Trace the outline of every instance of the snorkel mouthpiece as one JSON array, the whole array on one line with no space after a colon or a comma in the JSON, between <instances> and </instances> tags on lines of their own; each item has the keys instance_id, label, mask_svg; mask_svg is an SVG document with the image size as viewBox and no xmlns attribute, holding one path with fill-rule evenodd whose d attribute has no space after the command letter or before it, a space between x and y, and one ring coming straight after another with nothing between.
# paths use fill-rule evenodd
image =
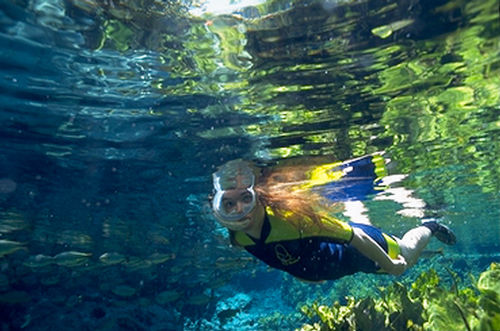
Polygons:
<instances>
[{"instance_id":1,"label":"snorkel mouthpiece","mask_svg":"<svg viewBox=\"0 0 500 331\"><path fill-rule=\"evenodd\" d=\"M221 167L218 171L213 174L213 182L215 193L212 203L212 208L217 219L222 225L232 230L239 231L249 223L240 221L251 212L256 207L256 195L254 189L255 179L255 175L253 171L250 167L247 162L240 160L235 160L227 163ZM236 198L234 195L236 192Z\"/></svg>"}]
</instances>

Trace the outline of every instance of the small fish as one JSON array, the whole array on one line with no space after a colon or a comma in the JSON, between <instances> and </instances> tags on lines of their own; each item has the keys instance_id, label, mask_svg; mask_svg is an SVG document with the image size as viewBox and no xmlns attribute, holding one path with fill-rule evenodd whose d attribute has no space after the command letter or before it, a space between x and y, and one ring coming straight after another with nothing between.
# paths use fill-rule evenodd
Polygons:
<instances>
[{"instance_id":1,"label":"small fish","mask_svg":"<svg viewBox=\"0 0 500 331\"><path fill-rule=\"evenodd\" d=\"M79 266L84 264L88 262L89 257L93 254L88 253L84 253L75 251L68 251L56 255L55 257L54 255L54 261L57 265L70 267Z\"/></svg>"},{"instance_id":2,"label":"small fish","mask_svg":"<svg viewBox=\"0 0 500 331\"><path fill-rule=\"evenodd\" d=\"M24 263L25 266L33 268L37 268L46 266L52 264L54 261L53 257L40 254L39 254L35 256L30 256Z\"/></svg>"},{"instance_id":3,"label":"small fish","mask_svg":"<svg viewBox=\"0 0 500 331\"><path fill-rule=\"evenodd\" d=\"M163 305L178 300L182 295L182 293L174 290L168 290L158 294L155 300L158 304Z\"/></svg>"},{"instance_id":4,"label":"small fish","mask_svg":"<svg viewBox=\"0 0 500 331\"><path fill-rule=\"evenodd\" d=\"M209 283L210 287L210 288L214 289L219 288L228 283L228 280L222 277L220 277L215 280Z\"/></svg>"},{"instance_id":5,"label":"small fish","mask_svg":"<svg viewBox=\"0 0 500 331\"><path fill-rule=\"evenodd\" d=\"M27 248L23 246L26 244L24 244L19 242L7 240L0 240L0 258L7 255L11 254L17 251L22 249L27 250Z\"/></svg>"},{"instance_id":6,"label":"small fish","mask_svg":"<svg viewBox=\"0 0 500 331\"><path fill-rule=\"evenodd\" d=\"M126 263L125 264L129 270L137 270L144 269L148 268L152 266L152 262L150 261L141 259L137 257L129 257Z\"/></svg>"},{"instance_id":7,"label":"small fish","mask_svg":"<svg viewBox=\"0 0 500 331\"><path fill-rule=\"evenodd\" d=\"M127 285L119 285L114 288L111 291L118 296L123 297L130 297L134 296L137 292L138 291L134 288Z\"/></svg>"},{"instance_id":8,"label":"small fish","mask_svg":"<svg viewBox=\"0 0 500 331\"><path fill-rule=\"evenodd\" d=\"M204 305L208 303L211 299L210 296L207 295L202 293L202 294L195 295L190 297L187 299L187 303L193 305Z\"/></svg>"},{"instance_id":9,"label":"small fish","mask_svg":"<svg viewBox=\"0 0 500 331\"><path fill-rule=\"evenodd\" d=\"M21 217L23 216L13 213L1 213L0 216L0 233L8 233L25 229L27 225L26 221Z\"/></svg>"},{"instance_id":10,"label":"small fish","mask_svg":"<svg viewBox=\"0 0 500 331\"><path fill-rule=\"evenodd\" d=\"M421 253L421 257L426 258L430 258L434 256L439 255L443 256L444 254L444 250L442 247L436 250L426 250Z\"/></svg>"},{"instance_id":11,"label":"small fish","mask_svg":"<svg viewBox=\"0 0 500 331\"><path fill-rule=\"evenodd\" d=\"M253 261L253 258L241 257L232 259L223 257L218 257L215 263L218 268L232 268L243 265L248 264L248 263Z\"/></svg>"},{"instance_id":12,"label":"small fish","mask_svg":"<svg viewBox=\"0 0 500 331\"><path fill-rule=\"evenodd\" d=\"M149 256L149 261L150 261L154 264L160 264L165 262L171 259L175 258L175 254L167 254L157 253L153 253L153 254Z\"/></svg>"},{"instance_id":13,"label":"small fish","mask_svg":"<svg viewBox=\"0 0 500 331\"><path fill-rule=\"evenodd\" d=\"M99 258L99 260L103 263L107 265L114 265L122 263L125 261L126 261L126 257L123 255L119 253L114 252L108 253L109 252L102 254Z\"/></svg>"}]
</instances>

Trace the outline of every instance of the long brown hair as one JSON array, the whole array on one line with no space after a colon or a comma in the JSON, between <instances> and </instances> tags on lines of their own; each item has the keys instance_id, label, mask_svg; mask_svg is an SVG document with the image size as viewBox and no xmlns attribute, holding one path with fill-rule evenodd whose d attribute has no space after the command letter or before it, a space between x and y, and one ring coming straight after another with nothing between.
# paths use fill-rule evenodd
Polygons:
<instances>
[{"instance_id":1,"label":"long brown hair","mask_svg":"<svg viewBox=\"0 0 500 331\"><path fill-rule=\"evenodd\" d=\"M339 204L333 203L307 187L308 177L310 172L314 165L286 165L266 168L263 169L255 187L255 189L262 204L271 208L278 217L285 219L299 228L312 223L317 226L322 227L321 217L327 213L341 211Z\"/></svg>"}]
</instances>

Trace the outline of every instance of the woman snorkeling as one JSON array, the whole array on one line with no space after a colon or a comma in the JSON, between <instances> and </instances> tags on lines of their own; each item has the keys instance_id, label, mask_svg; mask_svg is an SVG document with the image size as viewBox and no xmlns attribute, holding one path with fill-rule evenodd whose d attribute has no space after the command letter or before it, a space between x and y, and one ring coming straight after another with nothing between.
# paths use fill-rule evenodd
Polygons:
<instances>
[{"instance_id":1,"label":"woman snorkeling","mask_svg":"<svg viewBox=\"0 0 500 331\"><path fill-rule=\"evenodd\" d=\"M341 195L369 194L376 176L372 160L374 155L346 162L313 168L306 166L283 167L277 168L259 168L249 161L239 160L230 161L220 167L213 175L214 195L212 201L212 209L217 220L230 231L231 242L235 245L244 247L247 251L270 266L285 271L302 280L314 281L331 280L358 272L375 273L379 272L399 275L416 263L420 255L432 236L449 245L453 245L456 241L455 235L449 228L434 221L429 221L407 232L401 239L384 233L379 229L371 225L352 222L344 222L335 218L329 213L336 208L331 198ZM327 182L338 187L337 192L327 199L315 191L313 186ZM368 190L366 183L368 179L371 183Z\"/></svg>"}]
</instances>

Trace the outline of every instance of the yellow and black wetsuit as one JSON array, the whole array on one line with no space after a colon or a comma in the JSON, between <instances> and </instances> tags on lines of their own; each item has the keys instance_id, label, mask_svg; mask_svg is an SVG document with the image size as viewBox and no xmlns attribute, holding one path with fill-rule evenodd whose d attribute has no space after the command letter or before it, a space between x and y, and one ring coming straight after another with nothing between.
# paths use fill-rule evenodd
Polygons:
<instances>
[{"instance_id":1,"label":"yellow and black wetsuit","mask_svg":"<svg viewBox=\"0 0 500 331\"><path fill-rule=\"evenodd\" d=\"M320 231L312 228L300 230L290 223L275 216L271 208L266 208L266 215L261 234L261 238L257 239L250 236L243 232L231 232L231 238L234 244L244 247L250 253L270 266L287 272L298 278L310 281L332 280L358 272L375 273L380 270L379 266L373 261L363 255L350 244L353 234L353 227L361 228L372 238L393 258L399 254L399 247L393 238L385 234L375 227L366 224L350 223L345 223L335 219L327 219L327 226Z\"/></svg>"}]
</instances>

